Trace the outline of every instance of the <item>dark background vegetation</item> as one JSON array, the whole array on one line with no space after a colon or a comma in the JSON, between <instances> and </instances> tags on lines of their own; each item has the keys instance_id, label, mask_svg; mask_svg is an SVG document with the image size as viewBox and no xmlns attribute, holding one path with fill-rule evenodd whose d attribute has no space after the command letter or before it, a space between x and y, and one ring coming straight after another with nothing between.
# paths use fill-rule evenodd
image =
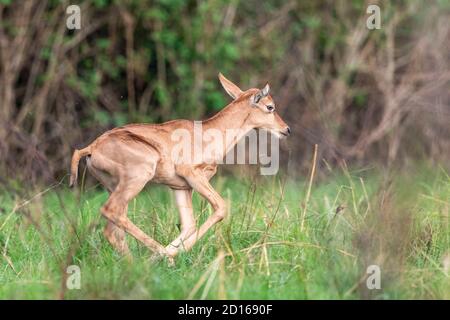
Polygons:
<instances>
[{"instance_id":1,"label":"dark background vegetation","mask_svg":"<svg viewBox=\"0 0 450 320\"><path fill-rule=\"evenodd\" d=\"M128 1L98 0L76 2L49 0L0 0L0 176L30 181L48 181L66 175L73 148L86 145L106 129L132 122L160 122L176 118L203 119L215 113L229 102L216 78L219 71L243 87L261 86L268 80L280 113L291 126L295 135L283 146L283 161L291 173L302 173L309 166L313 144L319 144L320 165L333 167L344 160L349 164L403 165L419 161L448 163L450 158L450 108L449 1L275 1L238 1L132 0ZM69 31L66 27L66 7L71 4L81 5L82 30ZM381 30L366 29L368 4L379 4L382 13Z\"/></svg>"},{"instance_id":2,"label":"dark background vegetation","mask_svg":"<svg viewBox=\"0 0 450 320\"><path fill-rule=\"evenodd\" d=\"M69 298L244 299L449 299L450 289L450 202L450 5L448 0L421 1L305 0L300 1L214 0L101 0L79 1L34 0L0 0L0 271L0 298L37 299ZM79 189L68 190L66 177L73 148L85 146L107 129L132 122L160 122L177 118L206 119L230 102L216 78L219 71L245 89L270 83L279 112L292 128L293 135L282 143L282 173L265 180L251 174L258 168L224 166L226 170L240 170L239 178L218 174L213 185L228 203L229 216L217 227L211 229L192 251L181 253L172 269L163 261L149 263L151 253L128 235L134 263L130 264L108 244L102 233L106 221L98 211L109 195L81 177ZM150 236L166 245L180 233L177 209L166 188L155 187L130 202L128 216ZM65 9L74 3L81 6L81 30L67 30ZM382 12L381 30L366 29L366 7L378 3ZM82 289L66 289L67 267L74 264L82 269ZM369 290L366 284L368 265L381 266L381 290ZM198 226L211 214L209 205L194 194L194 211ZM313 144L318 144L317 162L312 161Z\"/></svg>"}]
</instances>

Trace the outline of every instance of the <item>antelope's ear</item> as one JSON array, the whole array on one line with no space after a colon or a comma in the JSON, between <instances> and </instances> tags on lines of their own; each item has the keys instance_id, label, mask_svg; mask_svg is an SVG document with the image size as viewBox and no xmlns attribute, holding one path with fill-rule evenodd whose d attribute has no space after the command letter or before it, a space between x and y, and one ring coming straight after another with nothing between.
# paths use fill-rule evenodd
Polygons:
<instances>
[{"instance_id":1,"label":"antelope's ear","mask_svg":"<svg viewBox=\"0 0 450 320\"><path fill-rule=\"evenodd\" d=\"M262 90L261 91L262 96L265 97L269 94L270 88L269 84L267 82L266 84Z\"/></svg>"},{"instance_id":2,"label":"antelope's ear","mask_svg":"<svg viewBox=\"0 0 450 320\"><path fill-rule=\"evenodd\" d=\"M227 93L234 99L235 99L240 95L242 94L242 90L239 87L223 76L223 74L219 73L218 77L219 77L220 82Z\"/></svg>"},{"instance_id":3,"label":"antelope's ear","mask_svg":"<svg viewBox=\"0 0 450 320\"><path fill-rule=\"evenodd\" d=\"M258 104L261 99L265 97L269 94L270 88L269 84L267 83L264 87L264 88L258 91L253 97L253 102L254 104Z\"/></svg>"}]
</instances>

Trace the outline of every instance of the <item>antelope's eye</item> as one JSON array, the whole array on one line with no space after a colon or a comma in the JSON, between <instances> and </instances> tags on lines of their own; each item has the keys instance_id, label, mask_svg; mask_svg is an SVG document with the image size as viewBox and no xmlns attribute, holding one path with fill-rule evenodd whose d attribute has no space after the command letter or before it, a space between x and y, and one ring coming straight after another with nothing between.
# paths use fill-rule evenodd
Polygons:
<instances>
[{"instance_id":1,"label":"antelope's eye","mask_svg":"<svg viewBox=\"0 0 450 320\"><path fill-rule=\"evenodd\" d=\"M273 105L267 105L266 107L269 112L275 111L273 110L275 109Z\"/></svg>"}]
</instances>

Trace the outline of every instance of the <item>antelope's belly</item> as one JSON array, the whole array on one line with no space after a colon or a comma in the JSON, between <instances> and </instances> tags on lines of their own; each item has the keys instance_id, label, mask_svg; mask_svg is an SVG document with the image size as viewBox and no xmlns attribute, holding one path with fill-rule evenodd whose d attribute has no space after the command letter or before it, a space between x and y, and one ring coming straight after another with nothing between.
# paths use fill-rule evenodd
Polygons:
<instances>
[{"instance_id":1,"label":"antelope's belly","mask_svg":"<svg viewBox=\"0 0 450 320\"><path fill-rule=\"evenodd\" d=\"M175 166L171 163L165 163L161 161L157 164L155 175L153 179L152 178L152 183L163 184L168 186L173 189L190 189L190 187L186 180L178 175L175 170Z\"/></svg>"}]
</instances>

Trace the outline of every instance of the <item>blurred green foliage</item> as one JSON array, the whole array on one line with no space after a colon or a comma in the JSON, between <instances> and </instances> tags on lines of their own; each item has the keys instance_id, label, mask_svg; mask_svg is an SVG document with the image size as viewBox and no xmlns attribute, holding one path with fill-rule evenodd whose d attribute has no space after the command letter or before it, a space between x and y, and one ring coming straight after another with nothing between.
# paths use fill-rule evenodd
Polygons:
<instances>
[{"instance_id":1,"label":"blurred green foliage","mask_svg":"<svg viewBox=\"0 0 450 320\"><path fill-rule=\"evenodd\" d=\"M256 11L244 2L236 1L208 1L202 2L170 0L158 0L149 2L137 1L117 1L95 0L93 16L116 16L116 20L100 31L93 37L80 45L80 53L87 55L77 64L77 72L68 79L69 85L80 93L83 98L98 103L99 95L104 94L101 88L106 83L112 83L118 99L122 101L122 110L112 110L129 115L127 121L162 121L176 117L200 117L220 109L228 102L219 87L216 76L219 71L247 81L248 75L238 73L241 65L256 69L247 74L257 74L283 56L284 51L288 48L276 44L278 34L274 33L273 42L257 43L259 37L257 27L260 17L269 16L272 10L277 10L283 5L283 1L273 1L263 4L258 10L258 17L252 17ZM115 121L111 110L93 110L92 119L99 120L102 124ZM248 26L253 29L236 32L233 19L243 19L248 13L253 20ZM130 103L138 105L146 89L152 92L149 106L131 109ZM129 101L127 81L130 72L132 72L135 101ZM128 39L126 35L127 21L120 21L124 15L129 16L128 27L132 28L133 39ZM42 52L42 59L49 59L51 52L46 46ZM321 23L313 17L306 22L307 25ZM127 41L132 42L132 52L126 52ZM76 36L78 31L65 34L68 39ZM292 25L299 32L301 25Z\"/></svg>"},{"instance_id":2,"label":"blurred green foliage","mask_svg":"<svg viewBox=\"0 0 450 320\"><path fill-rule=\"evenodd\" d=\"M382 21L380 30L369 31L366 26L368 1L234 0L150 0L84 0L77 3L81 9L81 30L68 30L66 26L68 0L34 0L20 1L0 0L3 53L0 62L0 122L0 153L7 155L0 159L0 171L6 161L6 168L26 167L39 176L42 169L36 170L36 158L28 156L38 150L43 154L36 156L51 171L65 172L70 153L67 148L84 145L109 128L133 122L161 122L178 118L205 119L224 107L230 100L217 82L217 73L221 72L244 89L270 83L278 111L300 138L290 144L290 159L303 168L310 163L311 144L320 143L321 157L333 166L343 159L349 162L368 162L412 158L437 158L448 153L447 123L439 115L448 98L445 87L449 68L448 56L443 54L450 29L445 16L449 1L435 0L425 3L419 0L405 0L380 2ZM434 106L433 116L423 119L415 110ZM402 132L415 133L413 137Z\"/></svg>"}]
</instances>

